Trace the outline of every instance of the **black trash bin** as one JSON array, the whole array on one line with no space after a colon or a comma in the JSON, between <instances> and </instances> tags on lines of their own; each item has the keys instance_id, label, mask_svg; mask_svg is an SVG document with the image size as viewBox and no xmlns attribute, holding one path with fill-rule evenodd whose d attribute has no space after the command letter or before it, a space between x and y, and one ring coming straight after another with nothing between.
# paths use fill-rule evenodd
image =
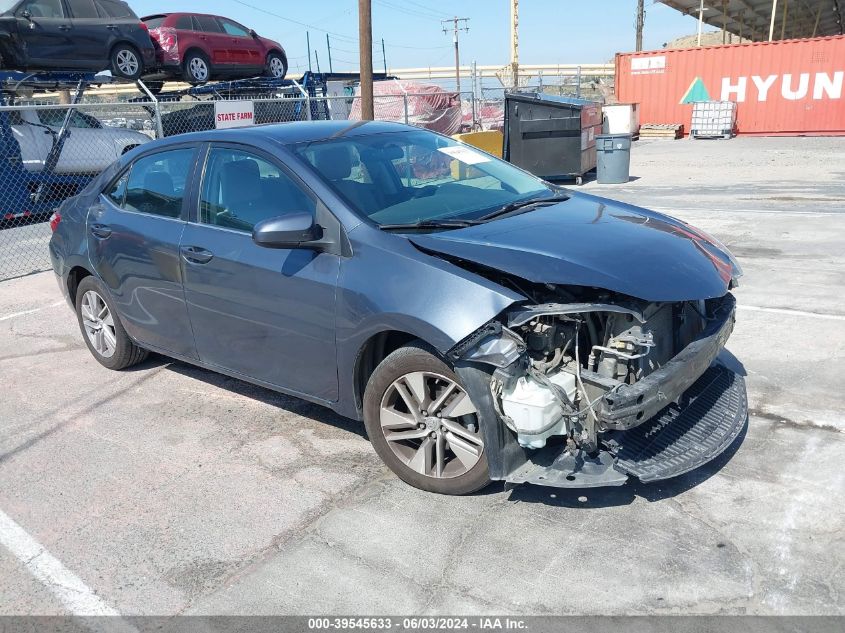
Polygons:
<instances>
[{"instance_id":1,"label":"black trash bin","mask_svg":"<svg viewBox=\"0 0 845 633\"><path fill-rule=\"evenodd\" d=\"M595 136L601 133L602 117L601 104L581 99L541 94L517 93L508 93L505 98L504 137L504 159L538 176L548 180L573 178L581 185L582 175L596 167L596 155Z\"/></svg>"},{"instance_id":2,"label":"black trash bin","mask_svg":"<svg viewBox=\"0 0 845 633\"><path fill-rule=\"evenodd\" d=\"M630 167L631 134L604 134L596 136L597 166L597 182L601 184L614 184L627 183L629 179Z\"/></svg>"}]
</instances>

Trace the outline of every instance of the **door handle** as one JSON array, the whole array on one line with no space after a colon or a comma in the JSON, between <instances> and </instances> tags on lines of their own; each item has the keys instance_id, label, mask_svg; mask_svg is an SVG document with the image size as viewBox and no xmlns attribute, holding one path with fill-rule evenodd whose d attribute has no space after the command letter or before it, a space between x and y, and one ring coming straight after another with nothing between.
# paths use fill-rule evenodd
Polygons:
<instances>
[{"instance_id":1,"label":"door handle","mask_svg":"<svg viewBox=\"0 0 845 633\"><path fill-rule=\"evenodd\" d=\"M112 229L108 226L103 224L95 223L90 226L90 231L95 237L103 239L107 238L112 234Z\"/></svg>"},{"instance_id":2,"label":"door handle","mask_svg":"<svg viewBox=\"0 0 845 633\"><path fill-rule=\"evenodd\" d=\"M66 24L59 25L58 29L65 31L69 31L71 28L71 26Z\"/></svg>"},{"instance_id":3,"label":"door handle","mask_svg":"<svg viewBox=\"0 0 845 633\"><path fill-rule=\"evenodd\" d=\"M184 260L190 263L201 264L208 263L214 256L212 252L197 246L184 246L179 249Z\"/></svg>"}]
</instances>

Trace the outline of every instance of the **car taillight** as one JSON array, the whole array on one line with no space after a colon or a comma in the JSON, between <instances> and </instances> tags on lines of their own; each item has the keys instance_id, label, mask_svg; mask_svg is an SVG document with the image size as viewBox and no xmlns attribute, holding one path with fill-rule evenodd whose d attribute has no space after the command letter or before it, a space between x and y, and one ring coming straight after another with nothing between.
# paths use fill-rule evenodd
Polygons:
<instances>
[{"instance_id":1,"label":"car taillight","mask_svg":"<svg viewBox=\"0 0 845 633\"><path fill-rule=\"evenodd\" d=\"M163 27L158 29L158 35L157 39L160 46L164 51L177 51L177 35L175 30L171 28L165 28Z\"/></svg>"},{"instance_id":2,"label":"car taillight","mask_svg":"<svg viewBox=\"0 0 845 633\"><path fill-rule=\"evenodd\" d=\"M61 217L60 213L56 210L51 216L49 220L49 225L52 232L55 232L58 226L61 221Z\"/></svg>"},{"instance_id":3,"label":"car taillight","mask_svg":"<svg viewBox=\"0 0 845 633\"><path fill-rule=\"evenodd\" d=\"M147 24L143 22L140 22L140 24L141 28L148 32L149 32L149 28Z\"/></svg>"}]
</instances>

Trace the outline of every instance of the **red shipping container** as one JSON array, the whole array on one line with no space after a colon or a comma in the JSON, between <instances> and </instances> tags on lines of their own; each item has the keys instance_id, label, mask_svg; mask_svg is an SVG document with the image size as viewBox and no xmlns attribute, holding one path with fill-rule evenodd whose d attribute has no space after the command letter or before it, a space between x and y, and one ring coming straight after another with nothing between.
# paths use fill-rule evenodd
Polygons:
<instances>
[{"instance_id":1,"label":"red shipping container","mask_svg":"<svg viewBox=\"0 0 845 633\"><path fill-rule=\"evenodd\" d=\"M639 102L641 123L683 124L686 134L689 130L693 101L728 100L737 102L737 131L744 134L823 135L840 135L845 133L845 36L683 49L616 54L616 96L620 102Z\"/></svg>"}]
</instances>

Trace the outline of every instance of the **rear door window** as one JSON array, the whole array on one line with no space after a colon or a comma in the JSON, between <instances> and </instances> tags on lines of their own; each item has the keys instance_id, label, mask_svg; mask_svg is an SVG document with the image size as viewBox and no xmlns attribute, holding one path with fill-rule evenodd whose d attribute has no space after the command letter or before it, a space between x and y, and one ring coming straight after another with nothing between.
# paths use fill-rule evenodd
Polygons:
<instances>
[{"instance_id":1,"label":"rear door window","mask_svg":"<svg viewBox=\"0 0 845 633\"><path fill-rule=\"evenodd\" d=\"M123 207L129 174L126 172L108 188L103 193L106 197L110 199L112 203L119 207Z\"/></svg>"},{"instance_id":2,"label":"rear door window","mask_svg":"<svg viewBox=\"0 0 845 633\"><path fill-rule=\"evenodd\" d=\"M184 195L195 157L196 150L192 148L181 148L156 153L138 158L130 168L123 207L127 210L165 217L176 218L180 217Z\"/></svg>"},{"instance_id":3,"label":"rear door window","mask_svg":"<svg viewBox=\"0 0 845 633\"><path fill-rule=\"evenodd\" d=\"M175 24L175 28L179 30L185 30L194 31L198 30L198 25L195 25L191 15L180 15L176 20Z\"/></svg>"},{"instance_id":4,"label":"rear door window","mask_svg":"<svg viewBox=\"0 0 845 633\"><path fill-rule=\"evenodd\" d=\"M93 0L67 0L69 5L72 17L76 19L97 19L100 17L95 4Z\"/></svg>"},{"instance_id":5,"label":"rear door window","mask_svg":"<svg viewBox=\"0 0 845 633\"><path fill-rule=\"evenodd\" d=\"M193 16L195 22L198 26L197 30L208 33L222 33L223 31L217 21L213 16L203 15Z\"/></svg>"}]
</instances>

